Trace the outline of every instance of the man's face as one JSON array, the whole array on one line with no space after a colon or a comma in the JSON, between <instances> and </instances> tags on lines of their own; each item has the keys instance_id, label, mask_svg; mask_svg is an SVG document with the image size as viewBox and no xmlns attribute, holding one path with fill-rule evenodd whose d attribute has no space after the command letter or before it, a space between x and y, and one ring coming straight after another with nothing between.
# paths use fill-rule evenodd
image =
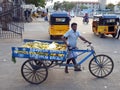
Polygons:
<instances>
[{"instance_id":1,"label":"man's face","mask_svg":"<svg viewBox=\"0 0 120 90\"><path fill-rule=\"evenodd\" d=\"M75 32L77 29L77 25L73 25L72 28Z\"/></svg>"}]
</instances>

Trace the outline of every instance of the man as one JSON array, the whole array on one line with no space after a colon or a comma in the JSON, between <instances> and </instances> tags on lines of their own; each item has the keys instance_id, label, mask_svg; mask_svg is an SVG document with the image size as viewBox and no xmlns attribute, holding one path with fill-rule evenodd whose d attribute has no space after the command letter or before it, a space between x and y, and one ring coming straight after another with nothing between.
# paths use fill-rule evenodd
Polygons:
<instances>
[{"instance_id":1,"label":"man","mask_svg":"<svg viewBox=\"0 0 120 90\"><path fill-rule=\"evenodd\" d=\"M120 29L118 29L117 32L116 39L119 39L120 33Z\"/></svg>"},{"instance_id":2,"label":"man","mask_svg":"<svg viewBox=\"0 0 120 90\"><path fill-rule=\"evenodd\" d=\"M87 22L89 22L89 18L87 12L83 18L83 22L89 23Z\"/></svg>"},{"instance_id":3,"label":"man","mask_svg":"<svg viewBox=\"0 0 120 90\"><path fill-rule=\"evenodd\" d=\"M70 29L67 33L66 31L66 35L65 33L63 37L62 38L62 39L65 43L67 47L70 47L75 48L77 44L77 41L78 37L82 40L89 43L90 44L92 43L88 41L83 37L82 37L78 31L77 30L77 23L72 23L71 26L71 31ZM75 58L71 57L70 58L71 52L69 52L68 59L66 63L66 64L70 64L69 63L72 59L73 65L74 63L74 67L75 69L73 70L77 71L81 71L81 70L79 67L78 69L76 63ZM68 73L68 66L66 66L65 69L65 73Z\"/></svg>"},{"instance_id":4,"label":"man","mask_svg":"<svg viewBox=\"0 0 120 90\"><path fill-rule=\"evenodd\" d=\"M31 14L30 10L26 9L24 12L25 19L28 23L30 21L28 19L30 18L30 14Z\"/></svg>"},{"instance_id":5,"label":"man","mask_svg":"<svg viewBox=\"0 0 120 90\"><path fill-rule=\"evenodd\" d=\"M119 39L120 33L120 23L119 22L117 23L118 27L117 32L116 39Z\"/></svg>"}]
</instances>

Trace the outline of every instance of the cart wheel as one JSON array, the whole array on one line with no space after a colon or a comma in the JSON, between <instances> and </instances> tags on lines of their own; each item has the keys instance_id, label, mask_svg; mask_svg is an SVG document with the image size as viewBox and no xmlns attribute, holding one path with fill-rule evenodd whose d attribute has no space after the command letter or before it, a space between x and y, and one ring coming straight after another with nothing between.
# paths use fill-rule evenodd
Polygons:
<instances>
[{"instance_id":1,"label":"cart wheel","mask_svg":"<svg viewBox=\"0 0 120 90\"><path fill-rule=\"evenodd\" d=\"M110 75L113 70L114 65L113 61L109 56L101 54L102 55L98 55L91 59L91 60L89 64L89 69L90 73L96 77L101 78L103 78L109 75L109 73Z\"/></svg>"},{"instance_id":2,"label":"cart wheel","mask_svg":"<svg viewBox=\"0 0 120 90\"><path fill-rule=\"evenodd\" d=\"M45 64L39 60L28 60L24 62L21 68L21 73L24 79L28 82L34 84L39 84L46 80L46 79L48 75L48 70Z\"/></svg>"},{"instance_id":3,"label":"cart wheel","mask_svg":"<svg viewBox=\"0 0 120 90\"><path fill-rule=\"evenodd\" d=\"M55 61L51 61L45 60L42 62L48 67L50 67L53 63Z\"/></svg>"}]
</instances>

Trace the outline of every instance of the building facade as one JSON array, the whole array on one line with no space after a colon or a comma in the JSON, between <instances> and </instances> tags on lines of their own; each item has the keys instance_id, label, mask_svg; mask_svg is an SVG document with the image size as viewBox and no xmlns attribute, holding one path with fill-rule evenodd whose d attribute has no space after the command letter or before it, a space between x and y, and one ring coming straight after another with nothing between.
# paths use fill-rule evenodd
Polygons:
<instances>
[{"instance_id":1,"label":"building facade","mask_svg":"<svg viewBox=\"0 0 120 90\"><path fill-rule=\"evenodd\" d=\"M81 6L86 6L88 9L97 10L99 9L99 3L97 2L74 2L78 5L76 6L81 9Z\"/></svg>"},{"instance_id":2,"label":"building facade","mask_svg":"<svg viewBox=\"0 0 120 90\"><path fill-rule=\"evenodd\" d=\"M106 7L106 0L98 0L99 4L99 10L104 10Z\"/></svg>"}]
</instances>

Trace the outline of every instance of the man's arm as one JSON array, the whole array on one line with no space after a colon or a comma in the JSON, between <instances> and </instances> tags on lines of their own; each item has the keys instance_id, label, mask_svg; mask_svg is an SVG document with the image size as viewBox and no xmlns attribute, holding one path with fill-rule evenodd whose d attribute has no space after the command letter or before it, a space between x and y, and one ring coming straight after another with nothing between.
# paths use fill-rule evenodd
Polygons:
<instances>
[{"instance_id":1,"label":"man's arm","mask_svg":"<svg viewBox=\"0 0 120 90\"><path fill-rule=\"evenodd\" d=\"M84 41L89 43L90 44L92 43L90 42L83 37L81 36L79 36L80 39Z\"/></svg>"}]
</instances>

